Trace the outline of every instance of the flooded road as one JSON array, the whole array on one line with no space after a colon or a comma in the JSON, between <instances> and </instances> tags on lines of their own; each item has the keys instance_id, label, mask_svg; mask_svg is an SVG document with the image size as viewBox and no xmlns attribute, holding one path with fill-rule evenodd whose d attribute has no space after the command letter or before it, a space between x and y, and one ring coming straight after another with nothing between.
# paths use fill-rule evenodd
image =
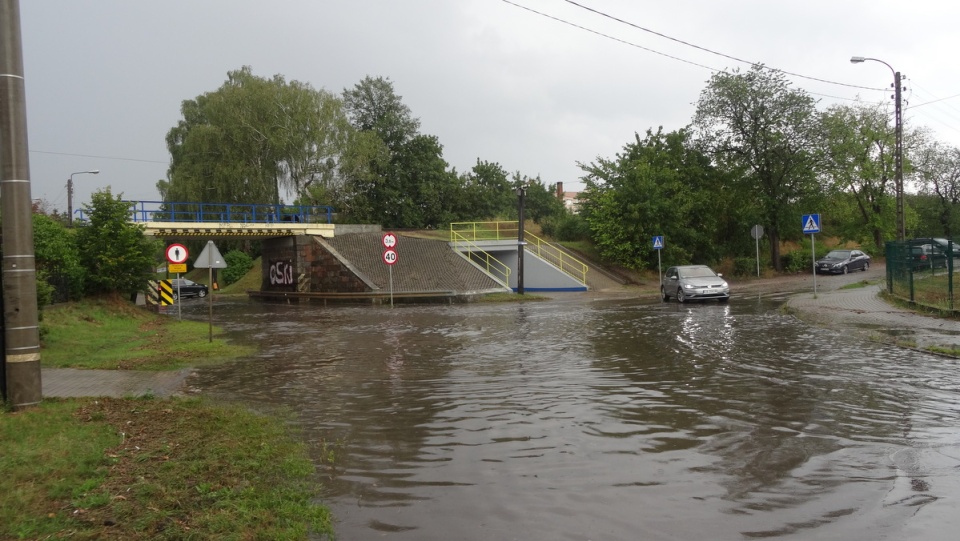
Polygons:
<instances>
[{"instance_id":1,"label":"flooded road","mask_svg":"<svg viewBox=\"0 0 960 541\"><path fill-rule=\"evenodd\" d=\"M956 539L960 521L956 510L960 489L960 371L955 360L859 340L842 331L812 327L780 312L778 300L735 298L728 304L653 304L631 300L592 301L576 294L544 302L442 306L354 307L291 306L217 300L214 319L233 339L260 344L260 356L197 372L190 385L204 393L261 408L283 406L294 411L323 480L323 498L337 517L338 539L456 540L813 539ZM184 311L185 317L206 320L205 302Z\"/></svg>"}]
</instances>

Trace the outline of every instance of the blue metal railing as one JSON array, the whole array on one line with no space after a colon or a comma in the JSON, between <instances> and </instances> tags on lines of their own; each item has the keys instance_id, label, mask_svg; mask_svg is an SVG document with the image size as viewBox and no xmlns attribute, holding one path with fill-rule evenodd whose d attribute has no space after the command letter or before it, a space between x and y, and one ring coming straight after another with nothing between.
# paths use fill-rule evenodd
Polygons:
<instances>
[{"instance_id":1,"label":"blue metal railing","mask_svg":"<svg viewBox=\"0 0 960 541\"><path fill-rule=\"evenodd\" d=\"M279 223L283 222L332 223L333 208L328 206L243 204L148 201L123 201L130 205L130 220L137 223L156 222L219 223ZM84 220L83 209L77 211L80 221Z\"/></svg>"}]
</instances>

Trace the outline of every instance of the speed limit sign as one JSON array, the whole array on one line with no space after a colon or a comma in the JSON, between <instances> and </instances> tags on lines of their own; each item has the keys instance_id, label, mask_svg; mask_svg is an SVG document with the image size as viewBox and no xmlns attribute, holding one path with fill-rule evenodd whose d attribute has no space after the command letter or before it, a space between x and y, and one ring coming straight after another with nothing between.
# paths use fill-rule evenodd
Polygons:
<instances>
[{"instance_id":1,"label":"speed limit sign","mask_svg":"<svg viewBox=\"0 0 960 541\"><path fill-rule=\"evenodd\" d=\"M394 265L398 260L398 255L396 251L392 249L386 249L383 254L383 261L388 265Z\"/></svg>"}]
</instances>

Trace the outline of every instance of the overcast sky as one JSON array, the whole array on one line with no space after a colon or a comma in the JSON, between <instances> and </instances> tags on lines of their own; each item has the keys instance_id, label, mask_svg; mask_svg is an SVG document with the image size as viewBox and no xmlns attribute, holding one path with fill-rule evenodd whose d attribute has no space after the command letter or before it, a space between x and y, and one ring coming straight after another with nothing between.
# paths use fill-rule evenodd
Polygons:
<instances>
[{"instance_id":1,"label":"overcast sky","mask_svg":"<svg viewBox=\"0 0 960 541\"><path fill-rule=\"evenodd\" d=\"M670 132L691 122L697 99L714 70L748 68L747 60L808 77L790 79L820 101L819 107L860 99L891 104L893 72L881 63L850 64L852 55L880 58L905 75L905 121L909 127L926 126L941 140L960 147L959 2L921 0L701 1L578 0L577 5L563 0L170 0L155 3L120 0L20 0L26 85L32 193L63 212L67 206L66 182L71 173L99 168L100 175L75 175L75 209L88 202L91 192L108 186L128 200L157 201L156 181L165 178L169 160L164 135L179 121L181 102L219 88L228 72L249 64L257 76L283 75L338 94L368 76L386 76L420 123L422 133L438 136L447 162L461 172L472 167L478 158L574 190L581 188L579 163L615 155L634 135L661 125Z\"/></svg>"}]
</instances>

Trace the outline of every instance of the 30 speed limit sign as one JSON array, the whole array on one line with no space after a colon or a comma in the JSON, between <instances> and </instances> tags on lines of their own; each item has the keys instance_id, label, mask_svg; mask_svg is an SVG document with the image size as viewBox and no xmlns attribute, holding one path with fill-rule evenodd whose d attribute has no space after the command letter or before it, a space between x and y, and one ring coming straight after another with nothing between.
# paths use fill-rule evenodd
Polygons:
<instances>
[{"instance_id":1,"label":"30 speed limit sign","mask_svg":"<svg viewBox=\"0 0 960 541\"><path fill-rule=\"evenodd\" d=\"M383 261L388 265L394 265L398 260L398 255L396 251L392 249L386 249L383 254Z\"/></svg>"}]
</instances>

